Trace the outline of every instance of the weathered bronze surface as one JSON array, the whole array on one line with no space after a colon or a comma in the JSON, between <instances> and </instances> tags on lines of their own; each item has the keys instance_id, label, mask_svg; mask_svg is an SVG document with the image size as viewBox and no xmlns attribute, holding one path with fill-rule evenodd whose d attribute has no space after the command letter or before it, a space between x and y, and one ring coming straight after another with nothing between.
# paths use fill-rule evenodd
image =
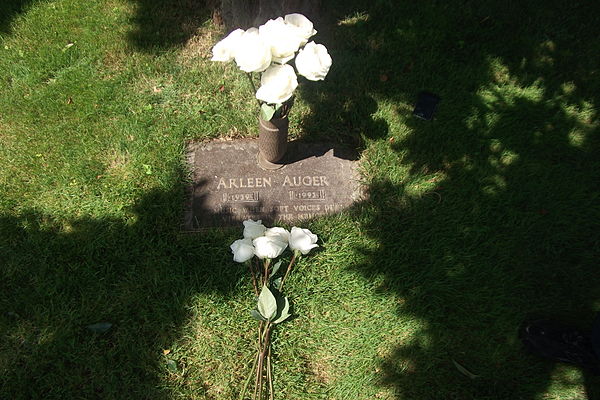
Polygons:
<instances>
[{"instance_id":1,"label":"weathered bronze surface","mask_svg":"<svg viewBox=\"0 0 600 400\"><path fill-rule=\"evenodd\" d=\"M263 170L257 164L258 146L256 140L245 139L232 141L219 140L206 143L191 143L188 149L188 162L192 171L192 185L186 209L183 231L194 231L209 227L234 226L249 218L271 225L276 222L293 223L322 215L335 213L348 207L363 196L358 180L356 155L326 144L290 142L284 161L285 167L275 170Z\"/></svg>"}]
</instances>

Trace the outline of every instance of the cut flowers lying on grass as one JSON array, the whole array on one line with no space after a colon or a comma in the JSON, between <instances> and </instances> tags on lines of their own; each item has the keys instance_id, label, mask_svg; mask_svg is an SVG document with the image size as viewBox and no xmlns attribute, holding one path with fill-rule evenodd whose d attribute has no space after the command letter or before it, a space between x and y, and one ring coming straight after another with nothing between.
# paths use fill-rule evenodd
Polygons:
<instances>
[{"instance_id":1,"label":"cut flowers lying on grass","mask_svg":"<svg viewBox=\"0 0 600 400\"><path fill-rule=\"evenodd\" d=\"M250 382L254 377L254 389L251 397L255 400L274 397L271 345L271 334L275 326L287 320L291 315L289 298L282 294L284 284L294 264L301 256L306 255L317 246L318 237L309 230L295 227L289 231L281 227L266 228L261 221L244 220L243 239L236 240L230 247L233 254L234 261L247 264L252 280L254 292L257 297L257 306L251 312L252 317L259 321L257 345L257 351L250 374L240 395L240 399L244 399ZM293 253L286 269L281 268L283 260L277 260L288 247Z\"/></svg>"}]
</instances>

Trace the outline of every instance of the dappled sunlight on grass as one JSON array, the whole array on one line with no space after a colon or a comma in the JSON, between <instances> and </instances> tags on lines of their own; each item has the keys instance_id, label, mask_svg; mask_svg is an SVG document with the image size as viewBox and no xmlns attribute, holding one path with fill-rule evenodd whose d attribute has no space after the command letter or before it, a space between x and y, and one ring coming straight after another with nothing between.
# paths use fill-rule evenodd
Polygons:
<instances>
[{"instance_id":1,"label":"dappled sunlight on grass","mask_svg":"<svg viewBox=\"0 0 600 400\"><path fill-rule=\"evenodd\" d=\"M395 30L376 25L371 18L340 26L347 41L342 45L347 58L371 66L339 70L346 82L361 79L364 91L354 97L363 103L361 123L344 120L361 138L363 177L367 180L370 202L356 209L372 245L356 251L369 258L357 267L369 281L384 279L386 292L403 298L397 307L396 323L410 318L425 322L426 330L415 333L427 337L427 346L416 345L404 336L380 368L389 374L383 385L393 389L396 399L444 397L471 398L507 398L555 395L562 389L547 387L548 366L525 359L516 336L516 328L528 312L565 313L578 310L582 318L592 318L589 292L594 285L581 282L590 278L594 250L589 247L578 255L572 253L593 245L594 230L585 215L599 212L593 204L594 159L595 99L585 97L574 80L559 81L548 68L563 65L564 52L559 44L545 39L534 44L530 53L503 54L504 46L493 47L506 39L488 37L488 42L463 42L461 51L467 53L469 47L482 46L468 60L451 58L442 63L413 44L435 46L448 31L438 27L439 37L421 27L413 36L402 25L419 26L411 21L443 7L433 7L419 15L388 9L389 15L398 17ZM410 114L417 90L430 89L443 98L433 122L416 121ZM587 295L578 296L552 288L567 274L572 285L588 287ZM343 103L329 98L327 112L314 111L325 118L337 109L345 110ZM471 382L454 367L452 359L481 377ZM416 72L438 73L439 79L421 76L417 86L411 79ZM485 25L498 16L483 16L474 20ZM385 129L373 130L375 121L382 121ZM494 374L509 364L513 371ZM363 7L365 16L377 7ZM579 391L585 382L575 383Z\"/></svg>"},{"instance_id":2,"label":"dappled sunlight on grass","mask_svg":"<svg viewBox=\"0 0 600 400\"><path fill-rule=\"evenodd\" d=\"M130 30L128 37L129 42L137 49L149 53L160 53L174 46L180 46L188 41L195 33L196 29L211 18L211 13L205 3L192 0L127 0L134 7L135 11L129 22Z\"/></svg>"},{"instance_id":3,"label":"dappled sunlight on grass","mask_svg":"<svg viewBox=\"0 0 600 400\"><path fill-rule=\"evenodd\" d=\"M306 222L320 238L318 251L300 261L288 284L295 315L274 336L277 398L386 399L391 400L593 398L595 382L574 368L554 365L523 353L516 332L521 321L530 314L559 315L585 326L600 307L597 275L600 165L598 154L598 35L593 4L504 3L492 0L455 5L441 2L338 1L324 4L318 38L330 51L334 64L325 82L303 82L291 115L291 139L332 142L359 151L362 179L369 197L348 211ZM241 232L219 229L190 236L177 234L188 173L183 161L186 140L255 136L257 109L246 78L233 65L210 62L210 48L224 31L211 23L208 11L194 1L119 0L82 2L61 0L30 3L0 21L0 107L0 234L0 251L3 257L0 326L0 397L120 397L125 391L133 398L235 398L253 354L254 323L247 311L254 301L246 271L232 262L228 246ZM417 120L411 113L419 91L431 91L442 97L433 121ZM114 324L107 334L91 335L85 326L106 320ZM457 368L455 362L479 377L471 379Z\"/></svg>"},{"instance_id":4,"label":"dappled sunlight on grass","mask_svg":"<svg viewBox=\"0 0 600 400\"><path fill-rule=\"evenodd\" d=\"M535 399L546 400L579 399L583 400L592 399L582 388L585 382L584 375L580 370L574 367L565 365L557 365L551 373L551 383L545 392L538 395Z\"/></svg>"},{"instance_id":5,"label":"dappled sunlight on grass","mask_svg":"<svg viewBox=\"0 0 600 400\"><path fill-rule=\"evenodd\" d=\"M337 24L341 26L345 25L350 26L369 21L369 14L368 14L364 12L358 12L353 15L339 20Z\"/></svg>"}]
</instances>

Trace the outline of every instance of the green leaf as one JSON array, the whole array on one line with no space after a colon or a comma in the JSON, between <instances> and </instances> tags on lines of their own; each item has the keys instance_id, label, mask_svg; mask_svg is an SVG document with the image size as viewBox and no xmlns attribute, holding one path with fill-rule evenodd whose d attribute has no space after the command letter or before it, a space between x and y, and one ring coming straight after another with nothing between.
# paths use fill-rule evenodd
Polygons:
<instances>
[{"instance_id":1,"label":"green leaf","mask_svg":"<svg viewBox=\"0 0 600 400\"><path fill-rule=\"evenodd\" d=\"M88 325L87 328L88 330L94 333L104 333L108 331L112 326L112 323L106 322L100 322L102 323L91 324L93 325Z\"/></svg>"},{"instance_id":2,"label":"green leaf","mask_svg":"<svg viewBox=\"0 0 600 400\"><path fill-rule=\"evenodd\" d=\"M468 370L456 361L453 358L452 362L453 360L454 365L458 370L460 372L471 379L475 379L479 377L479 375L474 374Z\"/></svg>"},{"instance_id":3,"label":"green leaf","mask_svg":"<svg viewBox=\"0 0 600 400\"><path fill-rule=\"evenodd\" d=\"M277 319L272 322L276 324L277 324L282 322L286 320L289 316L290 318L289 309L290 307L289 302L287 297L284 297L283 307L282 308L278 314L278 315Z\"/></svg>"},{"instance_id":4,"label":"green leaf","mask_svg":"<svg viewBox=\"0 0 600 400\"><path fill-rule=\"evenodd\" d=\"M271 279L278 271L279 270L282 263L282 260L279 260L272 268L271 274L269 275L269 279Z\"/></svg>"},{"instance_id":5,"label":"green leaf","mask_svg":"<svg viewBox=\"0 0 600 400\"><path fill-rule=\"evenodd\" d=\"M275 297L266 285L264 285L259 296L257 308L260 313L265 319L269 320L275 316L277 312L277 303Z\"/></svg>"},{"instance_id":6,"label":"green leaf","mask_svg":"<svg viewBox=\"0 0 600 400\"><path fill-rule=\"evenodd\" d=\"M255 319L259 321L266 321L266 318L263 317L258 310L252 310L251 312L251 316Z\"/></svg>"},{"instance_id":7,"label":"green leaf","mask_svg":"<svg viewBox=\"0 0 600 400\"><path fill-rule=\"evenodd\" d=\"M282 277L278 277L277 279L273 280L273 285L277 290L281 289L282 281Z\"/></svg>"},{"instance_id":8,"label":"green leaf","mask_svg":"<svg viewBox=\"0 0 600 400\"><path fill-rule=\"evenodd\" d=\"M270 121L272 118L275 112L275 108L265 103L264 102L261 106L261 118L266 121Z\"/></svg>"}]
</instances>

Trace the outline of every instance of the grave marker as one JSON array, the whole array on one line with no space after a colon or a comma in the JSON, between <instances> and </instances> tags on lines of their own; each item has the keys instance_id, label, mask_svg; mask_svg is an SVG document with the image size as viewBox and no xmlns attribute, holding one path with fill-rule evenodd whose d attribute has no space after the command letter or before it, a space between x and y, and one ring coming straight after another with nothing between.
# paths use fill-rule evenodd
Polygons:
<instances>
[{"instance_id":1,"label":"grave marker","mask_svg":"<svg viewBox=\"0 0 600 400\"><path fill-rule=\"evenodd\" d=\"M363 196L358 180L356 157L350 152L334 148L324 144L290 142L283 169L274 170L262 170L257 163L258 146L256 140L245 139L232 141L219 140L207 143L190 144L188 151L188 162L192 171L192 185L187 205L183 227L184 231L195 231L211 227L240 225L245 219L262 220L266 224L273 224L276 220L289 224L327 214L333 214L349 207Z\"/></svg>"}]
</instances>

